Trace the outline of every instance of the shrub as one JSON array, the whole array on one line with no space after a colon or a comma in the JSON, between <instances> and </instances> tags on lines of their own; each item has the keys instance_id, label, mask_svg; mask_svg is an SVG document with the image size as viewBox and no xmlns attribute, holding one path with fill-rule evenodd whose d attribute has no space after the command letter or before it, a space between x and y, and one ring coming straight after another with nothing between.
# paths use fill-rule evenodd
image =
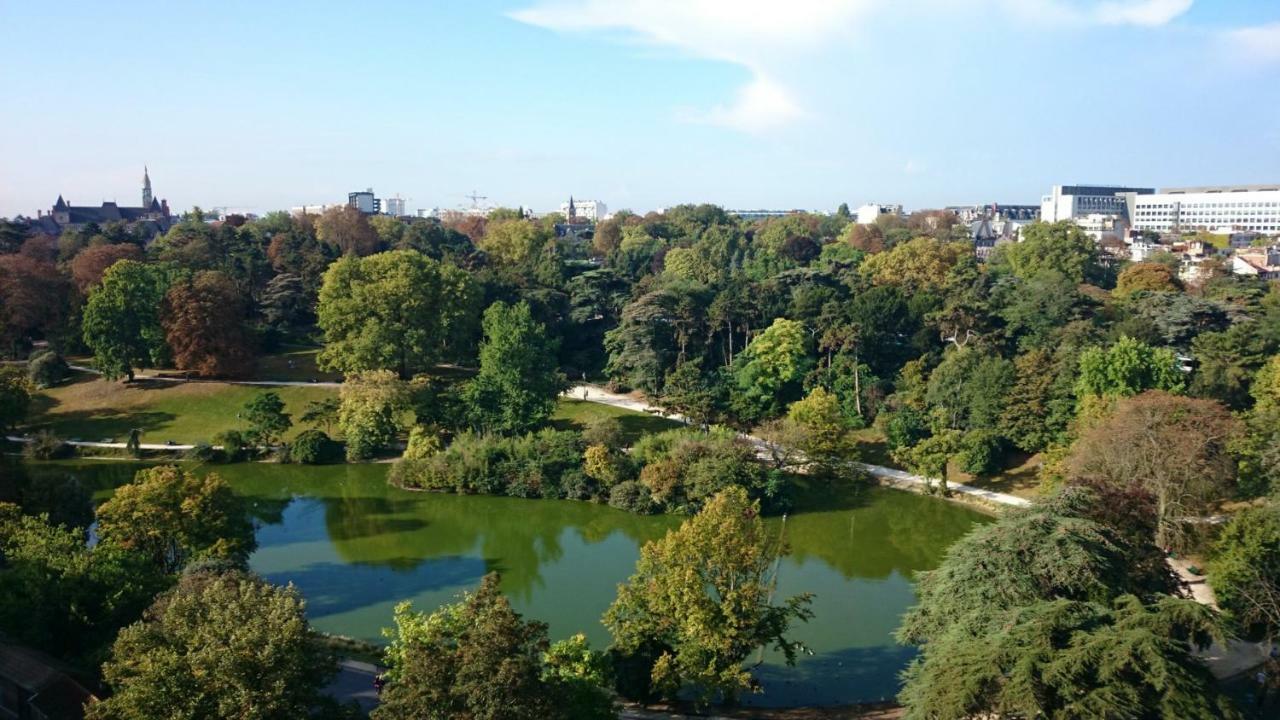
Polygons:
<instances>
[{"instance_id":1,"label":"shrub","mask_svg":"<svg viewBox=\"0 0 1280 720\"><path fill-rule=\"evenodd\" d=\"M582 442L589 446L598 445L614 450L622 448L624 443L621 423L616 417L599 417L587 423L582 432Z\"/></svg>"},{"instance_id":2,"label":"shrub","mask_svg":"<svg viewBox=\"0 0 1280 720\"><path fill-rule=\"evenodd\" d=\"M961 468L964 472L974 475L992 475L999 471L1006 451L1006 441L998 432L988 429L982 429L968 432L962 440Z\"/></svg>"},{"instance_id":3,"label":"shrub","mask_svg":"<svg viewBox=\"0 0 1280 720\"><path fill-rule=\"evenodd\" d=\"M289 447L289 459L293 462L310 465L327 464L338 462L342 457L342 449L339 443L335 442L325 433L318 429L313 428L304 431L297 436Z\"/></svg>"},{"instance_id":4,"label":"shrub","mask_svg":"<svg viewBox=\"0 0 1280 720\"><path fill-rule=\"evenodd\" d=\"M35 434L32 441L26 445L25 453L28 458L35 460L53 460L69 457L73 452L73 447L67 444L60 438L50 431L45 430Z\"/></svg>"},{"instance_id":5,"label":"shrub","mask_svg":"<svg viewBox=\"0 0 1280 720\"><path fill-rule=\"evenodd\" d=\"M707 433L686 429L679 429L644 437L633 449L630 459L640 465L640 482L651 492L653 499L669 512L695 513L706 500L724 488L731 486L744 487L752 499L761 499L770 511L777 510L776 503L785 495L775 483L771 488L766 470L756 459L754 448L731 433L722 431Z\"/></svg>"},{"instance_id":6,"label":"shrub","mask_svg":"<svg viewBox=\"0 0 1280 720\"><path fill-rule=\"evenodd\" d=\"M425 459L441 451L443 447L439 434L428 428L419 425L413 427L409 434L406 448L403 457L410 459Z\"/></svg>"},{"instance_id":7,"label":"shrub","mask_svg":"<svg viewBox=\"0 0 1280 720\"><path fill-rule=\"evenodd\" d=\"M219 453L210 443L197 443L189 450L184 455L184 459L200 462L213 462L219 458Z\"/></svg>"},{"instance_id":8,"label":"shrub","mask_svg":"<svg viewBox=\"0 0 1280 720\"><path fill-rule=\"evenodd\" d=\"M227 430L213 437L214 444L221 446L221 458L223 462L238 462L245 459L253 449L241 431L235 430Z\"/></svg>"},{"instance_id":9,"label":"shrub","mask_svg":"<svg viewBox=\"0 0 1280 720\"><path fill-rule=\"evenodd\" d=\"M29 379L39 388L47 388L58 384L65 380L70 374L70 369L65 359L55 351L45 350L32 355L27 368Z\"/></svg>"},{"instance_id":10,"label":"shrub","mask_svg":"<svg viewBox=\"0 0 1280 720\"><path fill-rule=\"evenodd\" d=\"M648 489L639 482L631 481L625 481L613 487L609 495L609 505L615 508L637 513L644 514L652 512L654 507Z\"/></svg>"},{"instance_id":11,"label":"shrub","mask_svg":"<svg viewBox=\"0 0 1280 720\"><path fill-rule=\"evenodd\" d=\"M543 429L537 433L515 438L471 433L459 434L448 448L431 456L419 458L407 456L396 463L390 475L391 482L406 487L467 493L503 494L523 497L561 497L561 479L568 473L581 471L582 464L580 442L576 433Z\"/></svg>"}]
</instances>

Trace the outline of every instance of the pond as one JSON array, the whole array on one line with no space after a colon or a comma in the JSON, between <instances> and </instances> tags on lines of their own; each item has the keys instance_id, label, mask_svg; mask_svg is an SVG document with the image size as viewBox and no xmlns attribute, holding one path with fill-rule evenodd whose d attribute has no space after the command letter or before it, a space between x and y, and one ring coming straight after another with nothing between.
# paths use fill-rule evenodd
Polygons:
<instances>
[{"instance_id":1,"label":"pond","mask_svg":"<svg viewBox=\"0 0 1280 720\"><path fill-rule=\"evenodd\" d=\"M387 486L385 465L303 466L243 464L199 468L220 473L252 505L259 547L249 561L254 570L274 583L294 583L307 599L310 619L319 630L381 643L381 629L391 624L393 606L406 599L424 611L452 601L491 571L501 572L503 589L519 612L548 623L553 640L584 631L596 648L606 647L609 637L599 619L635 566L640 546L679 524L680 518L639 516L583 502L412 493ZM845 704L891 698L898 690L897 674L915 653L891 638L903 612L914 602L912 574L937 566L945 549L985 516L944 501L878 487L858 492L813 494L790 517L769 519L772 529L785 533L791 552L779 565L778 596L812 592L814 618L792 633L814 652L790 669L769 653L757 674L765 683L766 694L745 699L752 704L772 706ZM41 471L71 470L101 492L128 480L137 466L121 462L83 461L43 467Z\"/></svg>"}]
</instances>

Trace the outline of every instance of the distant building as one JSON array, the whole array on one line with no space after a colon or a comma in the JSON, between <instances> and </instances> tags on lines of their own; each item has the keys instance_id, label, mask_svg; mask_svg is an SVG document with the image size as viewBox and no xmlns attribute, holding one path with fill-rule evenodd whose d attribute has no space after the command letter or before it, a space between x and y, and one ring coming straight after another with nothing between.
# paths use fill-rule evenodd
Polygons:
<instances>
[{"instance_id":1,"label":"distant building","mask_svg":"<svg viewBox=\"0 0 1280 720\"><path fill-rule=\"evenodd\" d=\"M880 216L891 215L901 216L903 213L903 205L895 205L867 204L858 208L854 214L857 224L864 225L874 224Z\"/></svg>"},{"instance_id":2,"label":"distant building","mask_svg":"<svg viewBox=\"0 0 1280 720\"><path fill-rule=\"evenodd\" d=\"M348 205L354 207L364 214L371 215L381 213L381 200L376 198L371 188L364 191L358 191L349 193L348 198Z\"/></svg>"},{"instance_id":3,"label":"distant building","mask_svg":"<svg viewBox=\"0 0 1280 720\"><path fill-rule=\"evenodd\" d=\"M727 210L727 214L738 217L746 221L751 222L772 218L785 217L791 215L805 213L809 211L797 209L787 210L776 210L759 209L755 210Z\"/></svg>"},{"instance_id":4,"label":"distant building","mask_svg":"<svg viewBox=\"0 0 1280 720\"><path fill-rule=\"evenodd\" d=\"M79 229L91 224L105 225L109 223L121 222L141 227L145 234L153 235L166 232L173 223L167 201L154 199L148 171L145 167L141 196L142 206L123 206L113 202L104 202L99 206L79 206L68 204L60 194L49 213L40 212L35 220L29 220L34 230L56 236L64 229Z\"/></svg>"},{"instance_id":5,"label":"distant building","mask_svg":"<svg viewBox=\"0 0 1280 720\"><path fill-rule=\"evenodd\" d=\"M1222 186L1161 189L1158 193L1138 194L1126 193L1127 210L1135 229L1163 232L1204 230L1225 233L1242 231L1272 234L1280 233L1280 184L1271 185Z\"/></svg>"},{"instance_id":6,"label":"distant building","mask_svg":"<svg viewBox=\"0 0 1280 720\"><path fill-rule=\"evenodd\" d=\"M405 200L397 196L383 200L383 209L387 215L398 217L406 216Z\"/></svg>"},{"instance_id":7,"label":"distant building","mask_svg":"<svg viewBox=\"0 0 1280 720\"><path fill-rule=\"evenodd\" d=\"M570 222L576 220L594 223L601 221L607 215L607 207L603 202L592 200L582 200L576 201L571 196L569 201L560 204L560 213L566 217Z\"/></svg>"},{"instance_id":8,"label":"distant building","mask_svg":"<svg viewBox=\"0 0 1280 720\"><path fill-rule=\"evenodd\" d=\"M1093 215L1111 216L1123 224L1128 225L1128 206L1126 194L1147 195L1154 193L1154 189L1116 186L1062 185L1054 186L1050 194L1042 197L1040 219L1046 222L1051 223L1067 220L1077 220Z\"/></svg>"},{"instance_id":9,"label":"distant building","mask_svg":"<svg viewBox=\"0 0 1280 720\"><path fill-rule=\"evenodd\" d=\"M989 205L957 206L950 206L943 209L956 215L957 219L962 223L968 224L989 218L1027 222L1039 220L1041 212L1041 207L1037 205L1010 205L994 203Z\"/></svg>"},{"instance_id":10,"label":"distant building","mask_svg":"<svg viewBox=\"0 0 1280 720\"><path fill-rule=\"evenodd\" d=\"M1274 246L1269 248L1259 248L1237 251L1232 260L1231 270L1234 274L1266 280L1280 280L1280 246Z\"/></svg>"}]
</instances>

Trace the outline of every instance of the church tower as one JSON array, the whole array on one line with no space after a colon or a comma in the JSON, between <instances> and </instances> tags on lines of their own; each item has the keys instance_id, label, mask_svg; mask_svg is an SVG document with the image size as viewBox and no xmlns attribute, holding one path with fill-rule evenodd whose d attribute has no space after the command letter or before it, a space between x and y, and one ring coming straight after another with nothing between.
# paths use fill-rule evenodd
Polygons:
<instances>
[{"instance_id":1,"label":"church tower","mask_svg":"<svg viewBox=\"0 0 1280 720\"><path fill-rule=\"evenodd\" d=\"M148 209L150 208L153 202L153 196L152 187L147 167L144 165L144 177L142 193L142 207Z\"/></svg>"},{"instance_id":2,"label":"church tower","mask_svg":"<svg viewBox=\"0 0 1280 720\"><path fill-rule=\"evenodd\" d=\"M570 224L574 223L576 220L576 209L574 200L572 196L570 196L568 205L567 220Z\"/></svg>"}]
</instances>

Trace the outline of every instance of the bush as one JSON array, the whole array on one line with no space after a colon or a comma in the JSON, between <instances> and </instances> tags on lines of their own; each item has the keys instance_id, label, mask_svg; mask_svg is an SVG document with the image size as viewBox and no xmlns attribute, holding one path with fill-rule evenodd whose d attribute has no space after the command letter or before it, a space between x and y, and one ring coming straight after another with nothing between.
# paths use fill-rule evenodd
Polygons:
<instances>
[{"instance_id":1,"label":"bush","mask_svg":"<svg viewBox=\"0 0 1280 720\"><path fill-rule=\"evenodd\" d=\"M438 433L428 428L419 425L413 427L409 434L406 448L403 457L416 460L425 459L443 450L443 444Z\"/></svg>"},{"instance_id":2,"label":"bush","mask_svg":"<svg viewBox=\"0 0 1280 720\"><path fill-rule=\"evenodd\" d=\"M249 456L253 449L242 432L237 430L228 430L216 435L213 439L214 443L221 446L221 461L230 463L239 462Z\"/></svg>"},{"instance_id":3,"label":"bush","mask_svg":"<svg viewBox=\"0 0 1280 720\"><path fill-rule=\"evenodd\" d=\"M44 350L33 355L28 363L27 370L29 379L39 388L46 388L54 386L65 380L70 374L69 365L61 355L51 350Z\"/></svg>"},{"instance_id":4,"label":"bush","mask_svg":"<svg viewBox=\"0 0 1280 720\"><path fill-rule=\"evenodd\" d=\"M974 475L985 476L997 473L1001 468L1006 450L1006 440L994 430L983 429L971 431L964 436L961 458L961 468L964 472Z\"/></svg>"},{"instance_id":5,"label":"bush","mask_svg":"<svg viewBox=\"0 0 1280 720\"><path fill-rule=\"evenodd\" d=\"M625 481L613 487L610 493L608 504L612 507L619 509L642 514L647 514L653 511L654 506L647 488L638 482L632 481Z\"/></svg>"},{"instance_id":6,"label":"bush","mask_svg":"<svg viewBox=\"0 0 1280 720\"><path fill-rule=\"evenodd\" d=\"M581 449L578 434L566 431L542 430L537 433L515 438L471 433L464 433L456 437L447 449L427 457L405 456L393 466L390 477L393 483L410 488L531 497L561 497L561 481L568 473L581 472Z\"/></svg>"},{"instance_id":7,"label":"bush","mask_svg":"<svg viewBox=\"0 0 1280 720\"><path fill-rule=\"evenodd\" d=\"M710 497L728 486L744 487L752 499L759 499L770 512L776 511L785 497L785 481L776 480L771 484L764 466L757 461L754 448L727 431L705 433L688 429L677 429L645 437L633 448L630 459L640 465L640 482L650 491L653 501L667 512L694 513Z\"/></svg>"},{"instance_id":8,"label":"bush","mask_svg":"<svg viewBox=\"0 0 1280 720\"><path fill-rule=\"evenodd\" d=\"M189 450L184 455L184 459L200 462L212 462L220 458L219 452L210 443L197 443Z\"/></svg>"},{"instance_id":9,"label":"bush","mask_svg":"<svg viewBox=\"0 0 1280 720\"><path fill-rule=\"evenodd\" d=\"M297 463L313 465L336 463L341 460L343 452L340 444L334 441L323 431L314 428L301 432L289 447L289 461Z\"/></svg>"},{"instance_id":10,"label":"bush","mask_svg":"<svg viewBox=\"0 0 1280 720\"><path fill-rule=\"evenodd\" d=\"M912 447L929 435L929 427L925 417L919 412L909 407L905 407L895 412L889 413L881 413L877 419L885 435L887 448L891 453L898 449Z\"/></svg>"},{"instance_id":11,"label":"bush","mask_svg":"<svg viewBox=\"0 0 1280 720\"><path fill-rule=\"evenodd\" d=\"M69 445L60 438L50 431L45 430L35 434L32 441L26 445L25 454L28 458L35 460L54 460L68 457L73 454L73 447Z\"/></svg>"}]
</instances>

